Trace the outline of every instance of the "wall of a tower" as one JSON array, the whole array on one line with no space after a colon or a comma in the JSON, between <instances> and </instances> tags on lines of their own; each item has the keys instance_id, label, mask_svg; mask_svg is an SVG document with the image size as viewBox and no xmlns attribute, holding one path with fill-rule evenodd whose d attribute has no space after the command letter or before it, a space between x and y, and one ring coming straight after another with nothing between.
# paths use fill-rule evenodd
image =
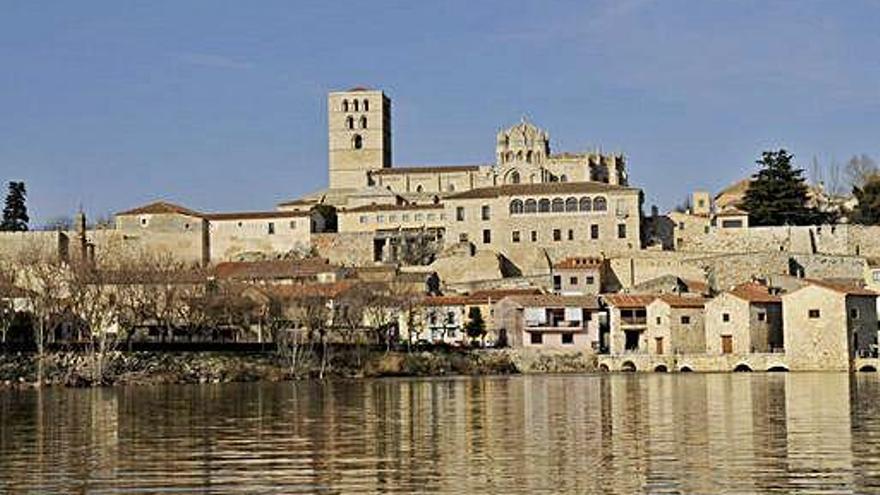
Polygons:
<instances>
[{"instance_id":1,"label":"wall of a tower","mask_svg":"<svg viewBox=\"0 0 880 495\"><path fill-rule=\"evenodd\" d=\"M328 100L329 182L332 189L361 188L368 184L367 172L391 167L391 101L380 91L354 90L329 93Z\"/></svg>"}]
</instances>

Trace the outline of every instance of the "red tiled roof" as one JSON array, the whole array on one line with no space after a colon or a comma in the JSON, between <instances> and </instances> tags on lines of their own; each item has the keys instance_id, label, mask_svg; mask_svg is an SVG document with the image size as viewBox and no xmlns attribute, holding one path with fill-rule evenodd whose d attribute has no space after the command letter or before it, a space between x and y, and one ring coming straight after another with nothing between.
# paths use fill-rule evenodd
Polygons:
<instances>
[{"instance_id":1,"label":"red tiled roof","mask_svg":"<svg viewBox=\"0 0 880 495\"><path fill-rule=\"evenodd\" d=\"M350 280L344 280L331 283L298 284L292 285L276 285L260 288L267 293L274 296L287 299L293 299L315 297L333 298L338 297L355 286L355 282Z\"/></svg>"},{"instance_id":2,"label":"red tiled roof","mask_svg":"<svg viewBox=\"0 0 880 495\"><path fill-rule=\"evenodd\" d=\"M373 171L372 174L377 175L412 174L423 173L457 173L462 172L479 171L480 165L449 165L447 166L421 166L399 167L384 168Z\"/></svg>"},{"instance_id":3,"label":"red tiled roof","mask_svg":"<svg viewBox=\"0 0 880 495\"><path fill-rule=\"evenodd\" d=\"M202 217L202 214L193 210L165 201L157 201L146 205L115 214L118 216L138 215L147 214L177 214L195 217Z\"/></svg>"},{"instance_id":4,"label":"red tiled roof","mask_svg":"<svg viewBox=\"0 0 880 495\"><path fill-rule=\"evenodd\" d=\"M652 302L658 297L657 295L641 294L609 294L601 296L605 302L612 306L623 308L636 308L645 307Z\"/></svg>"},{"instance_id":5,"label":"red tiled roof","mask_svg":"<svg viewBox=\"0 0 880 495\"><path fill-rule=\"evenodd\" d=\"M657 297L671 307L676 308L700 308L704 307L707 300L701 297L690 297L668 294L664 294Z\"/></svg>"},{"instance_id":6,"label":"red tiled roof","mask_svg":"<svg viewBox=\"0 0 880 495\"><path fill-rule=\"evenodd\" d=\"M543 293L539 288L520 288L518 289L491 289L479 290L471 292L471 297L490 298L493 300L499 300L507 296L530 295L535 295Z\"/></svg>"},{"instance_id":7,"label":"red tiled roof","mask_svg":"<svg viewBox=\"0 0 880 495\"><path fill-rule=\"evenodd\" d=\"M875 292L866 288L823 280L813 279L803 279L810 284L828 289L842 294L856 296L876 296L879 295Z\"/></svg>"},{"instance_id":8,"label":"red tiled roof","mask_svg":"<svg viewBox=\"0 0 880 495\"><path fill-rule=\"evenodd\" d=\"M213 271L218 278L228 278L252 280L263 279L281 279L314 277L318 274L338 270L338 266L330 264L325 258L301 260L274 260L247 262L225 262L217 264Z\"/></svg>"},{"instance_id":9,"label":"red tiled roof","mask_svg":"<svg viewBox=\"0 0 880 495\"><path fill-rule=\"evenodd\" d=\"M748 302L765 303L781 303L781 297L777 294L771 294L769 288L763 285L753 282L748 282L736 286L729 291L730 294Z\"/></svg>"},{"instance_id":10,"label":"red tiled roof","mask_svg":"<svg viewBox=\"0 0 880 495\"><path fill-rule=\"evenodd\" d=\"M525 307L533 307L537 306L546 307L576 307L594 309L600 309L599 298L591 295L585 296L571 296L548 294L539 294L537 295L519 295L509 296L504 299L515 303Z\"/></svg>"},{"instance_id":11,"label":"red tiled roof","mask_svg":"<svg viewBox=\"0 0 880 495\"><path fill-rule=\"evenodd\" d=\"M209 220L219 221L234 220L274 219L281 218L293 218L310 216L311 213L307 211L266 211L262 212L238 212L218 213L204 214L203 217Z\"/></svg>"},{"instance_id":12,"label":"red tiled roof","mask_svg":"<svg viewBox=\"0 0 880 495\"><path fill-rule=\"evenodd\" d=\"M681 279L684 284L686 285L689 292L697 293L702 294L709 294L709 285L706 283L701 281L686 279Z\"/></svg>"},{"instance_id":13,"label":"red tiled roof","mask_svg":"<svg viewBox=\"0 0 880 495\"><path fill-rule=\"evenodd\" d=\"M422 210L443 209L443 204L425 203L423 204L408 204L404 205L390 204L382 204L366 205L343 210L349 212L387 211L395 211L399 210L401 211Z\"/></svg>"},{"instance_id":14,"label":"red tiled roof","mask_svg":"<svg viewBox=\"0 0 880 495\"><path fill-rule=\"evenodd\" d=\"M561 269L592 268L599 267L603 262L602 258L596 257L571 257L564 259L554 265L554 268Z\"/></svg>"},{"instance_id":15,"label":"red tiled roof","mask_svg":"<svg viewBox=\"0 0 880 495\"><path fill-rule=\"evenodd\" d=\"M513 297L541 295L540 289L534 288L527 289L496 289L476 291L469 294L454 294L442 296L433 296L425 297L422 301L422 305L427 306L447 306L487 304L491 302L496 302L507 297Z\"/></svg>"},{"instance_id":16,"label":"red tiled roof","mask_svg":"<svg viewBox=\"0 0 880 495\"><path fill-rule=\"evenodd\" d=\"M637 192L639 189L596 182L551 182L549 183L525 184L513 184L479 188L447 196L446 199L476 199L512 196L547 195L554 194L581 194L623 192Z\"/></svg>"}]
</instances>

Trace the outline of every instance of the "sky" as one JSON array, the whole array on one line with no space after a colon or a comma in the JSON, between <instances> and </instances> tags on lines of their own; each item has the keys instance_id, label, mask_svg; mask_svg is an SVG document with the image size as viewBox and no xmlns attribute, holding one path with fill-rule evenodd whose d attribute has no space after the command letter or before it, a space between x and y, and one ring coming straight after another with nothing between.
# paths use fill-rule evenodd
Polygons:
<instances>
[{"instance_id":1,"label":"sky","mask_svg":"<svg viewBox=\"0 0 880 495\"><path fill-rule=\"evenodd\" d=\"M529 1L295 1L88 1L67 2L0 0L0 181L25 180L33 226L83 209L94 218L162 199L203 211L264 210L327 185L326 92L360 86L382 89L392 98L394 165L476 164L493 162L495 133L525 117L550 132L552 151L619 150L627 155L631 184L645 189L645 207L672 208L694 189L714 191L753 172L761 150L784 147L795 154L797 165L809 170L814 156L822 165L864 153L880 159L880 1L627 0Z\"/></svg>"}]
</instances>

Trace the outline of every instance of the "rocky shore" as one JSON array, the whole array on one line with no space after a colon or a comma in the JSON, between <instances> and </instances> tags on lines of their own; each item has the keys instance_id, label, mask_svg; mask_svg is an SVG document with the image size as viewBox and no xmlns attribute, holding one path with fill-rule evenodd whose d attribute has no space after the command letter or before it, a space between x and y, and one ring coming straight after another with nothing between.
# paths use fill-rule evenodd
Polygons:
<instances>
[{"instance_id":1,"label":"rocky shore","mask_svg":"<svg viewBox=\"0 0 880 495\"><path fill-rule=\"evenodd\" d=\"M100 360L93 354L70 352L57 352L43 355L41 385L79 387L154 384L176 384L275 381L314 379L320 377L320 361L316 356L300 357L294 367L290 358L274 353L174 352L129 352L116 351L105 354ZM348 352L333 355L324 371L324 378L354 378L524 374L529 373L581 373L594 371L596 367L595 357L586 354L506 349L432 352ZM40 373L39 358L33 354L1 354L0 359L0 387L34 387Z\"/></svg>"}]
</instances>

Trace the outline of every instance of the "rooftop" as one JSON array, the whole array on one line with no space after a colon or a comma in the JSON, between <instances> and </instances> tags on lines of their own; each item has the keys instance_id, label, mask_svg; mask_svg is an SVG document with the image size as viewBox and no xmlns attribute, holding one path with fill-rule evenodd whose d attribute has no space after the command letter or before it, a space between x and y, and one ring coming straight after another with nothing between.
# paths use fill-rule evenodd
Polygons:
<instances>
[{"instance_id":1,"label":"rooftop","mask_svg":"<svg viewBox=\"0 0 880 495\"><path fill-rule=\"evenodd\" d=\"M594 309L600 309L599 298L591 295L583 296L572 296L549 294L538 294L534 295L515 295L504 298L504 300L513 302L524 307L572 307Z\"/></svg>"},{"instance_id":2,"label":"rooftop","mask_svg":"<svg viewBox=\"0 0 880 495\"><path fill-rule=\"evenodd\" d=\"M603 300L610 305L621 308L641 308L645 307L656 299L657 295L641 294L609 294L601 296Z\"/></svg>"},{"instance_id":3,"label":"rooftop","mask_svg":"<svg viewBox=\"0 0 880 495\"><path fill-rule=\"evenodd\" d=\"M426 173L448 173L463 172L478 171L481 165L449 165L447 166L413 166L403 167L383 168L372 172L373 175L386 175L403 174Z\"/></svg>"},{"instance_id":4,"label":"rooftop","mask_svg":"<svg viewBox=\"0 0 880 495\"><path fill-rule=\"evenodd\" d=\"M603 262L603 259L599 257L570 257L562 260L553 265L554 268L559 269L595 268L601 266Z\"/></svg>"},{"instance_id":5,"label":"rooftop","mask_svg":"<svg viewBox=\"0 0 880 495\"><path fill-rule=\"evenodd\" d=\"M307 278L315 276L320 273L331 272L337 270L338 266L330 264L325 258L310 258L301 260L275 260L248 262L226 262L217 264L213 271L218 278L227 278L253 280L262 279L276 279Z\"/></svg>"},{"instance_id":6,"label":"rooftop","mask_svg":"<svg viewBox=\"0 0 880 495\"><path fill-rule=\"evenodd\" d=\"M777 294L771 293L769 288L761 284L753 282L748 282L736 286L727 292L745 301L759 303L781 303L781 297Z\"/></svg>"},{"instance_id":7,"label":"rooftop","mask_svg":"<svg viewBox=\"0 0 880 495\"><path fill-rule=\"evenodd\" d=\"M456 194L447 196L447 200L460 199L474 199L516 196L565 194L628 192L638 192L639 189L596 182L552 182L550 183L524 184L513 184L474 189Z\"/></svg>"}]
</instances>

